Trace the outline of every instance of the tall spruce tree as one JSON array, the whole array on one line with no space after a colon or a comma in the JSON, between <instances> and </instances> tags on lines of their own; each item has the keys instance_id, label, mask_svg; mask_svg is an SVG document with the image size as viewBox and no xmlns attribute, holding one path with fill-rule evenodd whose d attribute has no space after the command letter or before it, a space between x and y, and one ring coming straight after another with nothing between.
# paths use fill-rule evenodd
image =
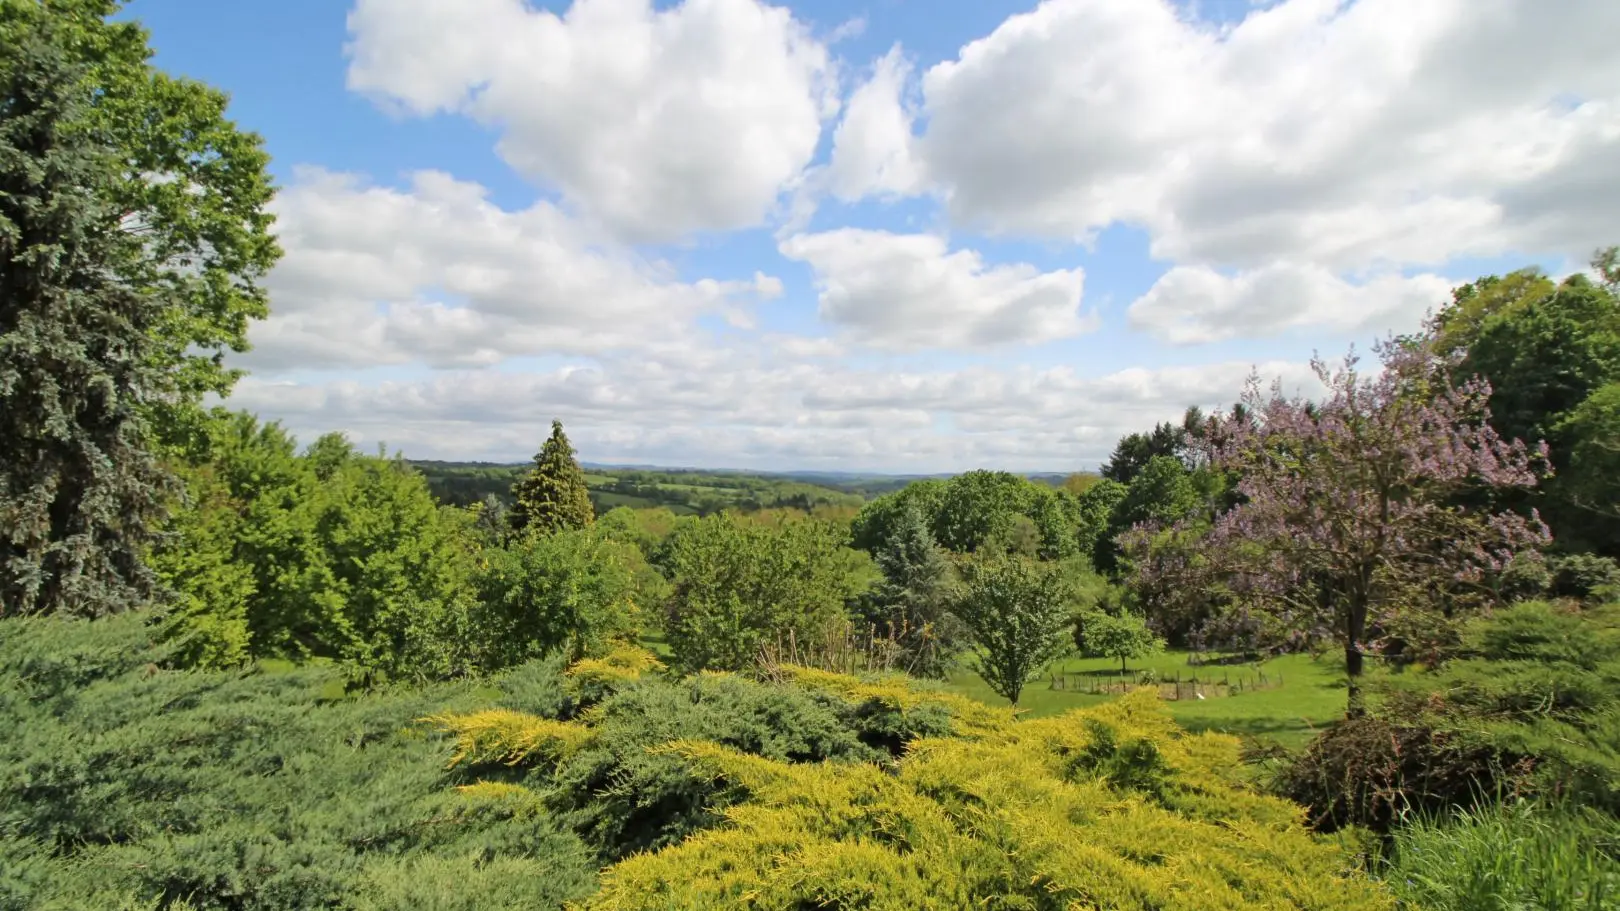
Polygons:
<instances>
[{"instance_id":1,"label":"tall spruce tree","mask_svg":"<svg viewBox=\"0 0 1620 911\"><path fill-rule=\"evenodd\" d=\"M150 594L154 583L140 558L169 482L148 450L142 405L164 395L170 382L154 356L154 335L167 303L156 290L136 288L118 278L114 267L138 254L139 237L120 228L120 212L103 202L120 166L112 142L89 112L92 94L83 69L67 58L47 16L24 28L8 20L0 56L0 615L58 612L94 616L136 606Z\"/></svg>"},{"instance_id":2,"label":"tall spruce tree","mask_svg":"<svg viewBox=\"0 0 1620 911\"><path fill-rule=\"evenodd\" d=\"M563 530L588 526L595 520L584 475L560 421L553 420L551 435L534 458L534 467L512 487L514 503L507 515L512 531L520 533L531 531L548 534Z\"/></svg>"},{"instance_id":3,"label":"tall spruce tree","mask_svg":"<svg viewBox=\"0 0 1620 911\"><path fill-rule=\"evenodd\" d=\"M967 643L960 622L949 613L950 564L930 533L926 516L915 502L905 504L890 535L874 553L874 561L883 576L866 605L866 620L877 627L877 632L899 646L908 672L923 677L943 677L953 657Z\"/></svg>"}]
</instances>

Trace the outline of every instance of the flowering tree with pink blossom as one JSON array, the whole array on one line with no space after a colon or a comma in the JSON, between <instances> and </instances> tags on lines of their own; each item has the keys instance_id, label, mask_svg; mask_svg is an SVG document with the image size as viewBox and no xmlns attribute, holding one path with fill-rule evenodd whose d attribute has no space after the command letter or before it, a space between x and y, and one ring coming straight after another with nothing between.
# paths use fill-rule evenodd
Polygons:
<instances>
[{"instance_id":1,"label":"flowering tree with pink blossom","mask_svg":"<svg viewBox=\"0 0 1620 911\"><path fill-rule=\"evenodd\" d=\"M1140 584L1220 584L1243 609L1265 611L1292 629L1336 638L1344 647L1349 685L1349 713L1362 712L1360 681L1370 631L1387 630L1417 611L1439 616L1432 608L1454 602L1459 591L1478 590L1518 552L1545 544L1549 536L1539 517L1473 509L1464 494L1485 487L1531 487L1547 471L1546 448L1501 439L1487 423L1489 388L1483 381L1452 383L1450 362L1422 337L1377 345L1383 370L1365 373L1353 352L1336 368L1317 358L1311 363L1327 394L1315 402L1285 395L1279 383L1264 391L1252 376L1236 415L1217 419L1201 440L1210 465L1236 475L1240 503L1213 521L1196 561L1152 559L1150 528L1140 527L1126 538Z\"/></svg>"}]
</instances>

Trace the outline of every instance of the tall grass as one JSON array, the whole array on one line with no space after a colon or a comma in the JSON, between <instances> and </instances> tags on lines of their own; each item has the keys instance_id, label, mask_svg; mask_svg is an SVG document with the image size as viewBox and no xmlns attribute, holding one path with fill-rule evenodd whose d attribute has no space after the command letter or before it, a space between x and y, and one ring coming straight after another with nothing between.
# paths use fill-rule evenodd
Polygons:
<instances>
[{"instance_id":1,"label":"tall grass","mask_svg":"<svg viewBox=\"0 0 1620 911\"><path fill-rule=\"evenodd\" d=\"M1383 876L1405 907L1427 911L1592 911L1620 908L1620 827L1613 819L1590 812L1550 809L1527 801L1487 805L1441 817L1418 818L1397 830Z\"/></svg>"}]
</instances>

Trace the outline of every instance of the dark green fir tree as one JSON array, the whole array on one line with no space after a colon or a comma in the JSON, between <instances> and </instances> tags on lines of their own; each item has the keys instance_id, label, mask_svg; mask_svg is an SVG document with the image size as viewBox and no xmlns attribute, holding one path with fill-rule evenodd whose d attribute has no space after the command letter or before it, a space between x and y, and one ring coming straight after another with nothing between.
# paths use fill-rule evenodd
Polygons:
<instances>
[{"instance_id":1,"label":"dark green fir tree","mask_svg":"<svg viewBox=\"0 0 1620 911\"><path fill-rule=\"evenodd\" d=\"M511 529L518 533L532 532L544 534L586 527L594 522L594 511L589 498L585 477L560 421L553 420L551 435L534 458L534 467L511 488L514 502L507 515Z\"/></svg>"},{"instance_id":2,"label":"dark green fir tree","mask_svg":"<svg viewBox=\"0 0 1620 911\"><path fill-rule=\"evenodd\" d=\"M0 11L6 46L0 48L0 615L62 613L96 616L139 605L154 587L141 558L170 483L149 449L142 407L165 396L165 373L154 365L153 332L165 309L161 297L118 280L116 266L139 254L140 238L121 224L120 212L101 202L120 165L89 113L90 85L53 38L49 17L22 18L8 3Z\"/></svg>"}]
</instances>

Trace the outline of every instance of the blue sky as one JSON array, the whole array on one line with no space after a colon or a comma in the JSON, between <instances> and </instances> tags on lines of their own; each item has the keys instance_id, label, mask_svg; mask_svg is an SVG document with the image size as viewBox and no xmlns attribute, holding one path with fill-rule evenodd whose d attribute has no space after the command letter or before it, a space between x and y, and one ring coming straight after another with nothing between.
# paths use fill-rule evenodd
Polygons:
<instances>
[{"instance_id":1,"label":"blue sky","mask_svg":"<svg viewBox=\"0 0 1620 911\"><path fill-rule=\"evenodd\" d=\"M828 0L775 6L752 0L522 2L518 0L134 0L126 12L150 28L158 66L228 90L237 122L264 135L281 193L275 207L287 257L270 278L273 313L239 363L251 371L232 402L284 421L304 438L333 429L423 458L525 459L559 417L588 461L752 468L911 471L1092 469L1122 433L1235 397L1251 368L1310 389L1306 360L1412 327L1459 281L1532 263L1563 273L1620 235L1620 60L1602 36L1620 33L1620 6L1603 0L1469 2L1169 0Z\"/></svg>"}]
</instances>

